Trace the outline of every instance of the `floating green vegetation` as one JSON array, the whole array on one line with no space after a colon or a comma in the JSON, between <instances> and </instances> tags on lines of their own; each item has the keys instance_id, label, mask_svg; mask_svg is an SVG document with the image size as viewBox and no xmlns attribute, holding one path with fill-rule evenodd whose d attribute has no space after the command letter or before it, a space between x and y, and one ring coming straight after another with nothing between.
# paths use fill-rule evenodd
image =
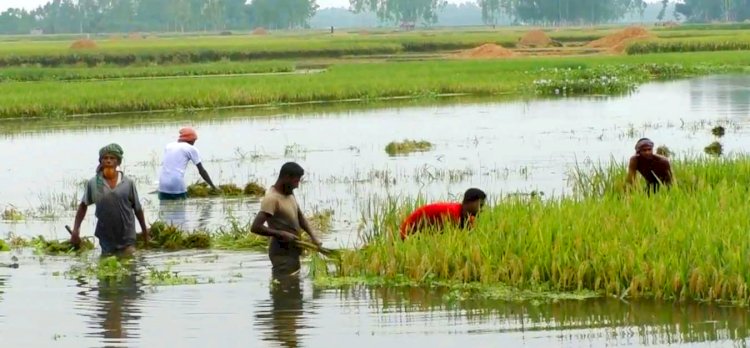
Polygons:
<instances>
[{"instance_id":1,"label":"floating green vegetation","mask_svg":"<svg viewBox=\"0 0 750 348\"><path fill-rule=\"evenodd\" d=\"M11 248L10 247L6 241L0 240L0 252L5 252L10 251Z\"/></svg>"},{"instance_id":2,"label":"floating green vegetation","mask_svg":"<svg viewBox=\"0 0 750 348\"><path fill-rule=\"evenodd\" d=\"M244 190L235 184L225 184L219 185L215 190L209 187L208 183L198 183L188 186L187 191L187 196L190 198L196 198L217 197L221 196L228 197L236 197L244 195L257 197L265 194L265 190L259 184L250 182L246 185Z\"/></svg>"},{"instance_id":3,"label":"floating green vegetation","mask_svg":"<svg viewBox=\"0 0 750 348\"><path fill-rule=\"evenodd\" d=\"M153 267L148 267L148 284L154 286L165 286L188 285L193 285L198 284L198 279L193 276L184 276L177 272L170 269L160 270Z\"/></svg>"},{"instance_id":4,"label":"floating green vegetation","mask_svg":"<svg viewBox=\"0 0 750 348\"><path fill-rule=\"evenodd\" d=\"M675 154L674 153L670 148L665 145L662 145L658 147L657 146L656 153L659 155L666 157L671 157Z\"/></svg>"},{"instance_id":5,"label":"floating green vegetation","mask_svg":"<svg viewBox=\"0 0 750 348\"><path fill-rule=\"evenodd\" d=\"M704 152L709 155L714 156L721 156L723 153L723 146L720 142L716 141L715 141L704 148Z\"/></svg>"},{"instance_id":6,"label":"floating green vegetation","mask_svg":"<svg viewBox=\"0 0 750 348\"><path fill-rule=\"evenodd\" d=\"M212 239L212 247L221 250L263 250L267 249L268 243L268 238L251 233L250 232L250 227L241 225L235 221L232 221L229 228L222 228L211 235Z\"/></svg>"},{"instance_id":7,"label":"floating green vegetation","mask_svg":"<svg viewBox=\"0 0 750 348\"><path fill-rule=\"evenodd\" d=\"M639 82L645 79L645 76L632 73L621 66L609 66L590 69L580 68L542 69L543 74L543 78L535 80L533 84L536 95L553 96L570 96L586 94L622 94L634 91Z\"/></svg>"},{"instance_id":8,"label":"floating green vegetation","mask_svg":"<svg viewBox=\"0 0 750 348\"><path fill-rule=\"evenodd\" d=\"M55 255L79 253L92 250L95 248L94 244L90 238L82 238L80 246L77 248L68 240L48 240L41 236L33 237L28 243L22 243L19 241L15 241L21 245L26 245L34 247L39 253L50 255Z\"/></svg>"},{"instance_id":9,"label":"floating green vegetation","mask_svg":"<svg viewBox=\"0 0 750 348\"><path fill-rule=\"evenodd\" d=\"M431 150L433 148L433 144L427 141L421 140L422 141L410 140L406 139L401 142L391 142L386 146L385 151L391 156L413 153L414 152L422 152Z\"/></svg>"},{"instance_id":10,"label":"floating green vegetation","mask_svg":"<svg viewBox=\"0 0 750 348\"><path fill-rule=\"evenodd\" d=\"M729 158L691 158L672 160L676 183L670 188L648 196L643 189L643 180L639 179L636 190L625 191L622 186L627 170L622 164L581 169L571 175L576 194L535 200L505 197L479 215L475 228L468 231L449 226L440 233L425 232L401 241L398 230L406 210L391 206L372 216L373 226L364 247L355 251L342 251L340 261L333 266L316 262L311 263L311 272L316 277L395 280L401 279L422 286L435 282L460 283L491 287L500 285L523 291L578 292L623 298L652 298L670 301L700 301L750 305L750 265L748 261L750 220L746 219L748 206L746 193L750 186L745 177L750 170L750 156L736 156Z\"/></svg>"},{"instance_id":11,"label":"floating green vegetation","mask_svg":"<svg viewBox=\"0 0 750 348\"><path fill-rule=\"evenodd\" d=\"M360 286L397 288L404 287L421 287L444 290L443 300L449 302L458 302L468 300L494 300L508 302L526 302L530 301L545 302L553 302L561 300L583 300L601 297L598 293L590 291L556 292L543 288L522 290L513 288L502 284L494 284L490 285L478 283L465 283L428 279L420 282L412 281L403 277L394 279L389 279L382 277L333 277L326 275L319 275L314 278L314 287L321 289L334 289L351 288Z\"/></svg>"},{"instance_id":12,"label":"floating green vegetation","mask_svg":"<svg viewBox=\"0 0 750 348\"><path fill-rule=\"evenodd\" d=\"M724 136L726 132L726 129L722 126L717 126L712 129L712 134L715 136L720 138Z\"/></svg>"},{"instance_id":13,"label":"floating green vegetation","mask_svg":"<svg viewBox=\"0 0 750 348\"><path fill-rule=\"evenodd\" d=\"M88 278L115 283L119 282L130 276L134 271L133 259L121 259L114 256L98 259L100 260L93 262L87 262L80 264L72 265L69 270L65 272L65 276L72 279Z\"/></svg>"},{"instance_id":14,"label":"floating green vegetation","mask_svg":"<svg viewBox=\"0 0 750 348\"><path fill-rule=\"evenodd\" d=\"M9 221L19 221L24 220L25 217L23 213L18 210L14 207L7 207L2 213L2 220Z\"/></svg>"}]
</instances>

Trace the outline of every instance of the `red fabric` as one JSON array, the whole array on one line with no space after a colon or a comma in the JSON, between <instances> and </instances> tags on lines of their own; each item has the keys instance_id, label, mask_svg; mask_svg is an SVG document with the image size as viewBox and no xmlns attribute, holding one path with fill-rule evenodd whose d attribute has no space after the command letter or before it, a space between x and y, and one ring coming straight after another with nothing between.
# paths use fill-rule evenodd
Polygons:
<instances>
[{"instance_id":1,"label":"red fabric","mask_svg":"<svg viewBox=\"0 0 750 348\"><path fill-rule=\"evenodd\" d=\"M460 223L462 208L462 204L458 203L433 203L421 207L417 209L408 216L401 225L400 232L402 239L408 235L417 232L419 228L430 226L440 227L446 222L457 224Z\"/></svg>"}]
</instances>

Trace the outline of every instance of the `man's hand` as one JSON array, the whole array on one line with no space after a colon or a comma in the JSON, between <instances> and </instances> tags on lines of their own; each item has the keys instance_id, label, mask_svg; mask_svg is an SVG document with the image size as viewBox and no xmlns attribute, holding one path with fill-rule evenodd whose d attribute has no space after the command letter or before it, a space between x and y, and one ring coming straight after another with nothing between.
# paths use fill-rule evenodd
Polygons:
<instances>
[{"instance_id":1,"label":"man's hand","mask_svg":"<svg viewBox=\"0 0 750 348\"><path fill-rule=\"evenodd\" d=\"M311 234L310 233L311 242L319 247L322 247L322 243L315 235Z\"/></svg>"},{"instance_id":2,"label":"man's hand","mask_svg":"<svg viewBox=\"0 0 750 348\"><path fill-rule=\"evenodd\" d=\"M144 229L142 229L141 235L144 242L144 245L148 246L148 244L150 240L150 232L148 228Z\"/></svg>"},{"instance_id":3,"label":"man's hand","mask_svg":"<svg viewBox=\"0 0 750 348\"><path fill-rule=\"evenodd\" d=\"M280 231L277 235L278 238L285 242L291 242L295 241L299 239L295 234L288 232L284 231Z\"/></svg>"},{"instance_id":4,"label":"man's hand","mask_svg":"<svg viewBox=\"0 0 750 348\"><path fill-rule=\"evenodd\" d=\"M79 246L81 242L80 235L80 230L78 229L74 229L71 234L71 236L70 240L71 244L75 246Z\"/></svg>"}]
</instances>

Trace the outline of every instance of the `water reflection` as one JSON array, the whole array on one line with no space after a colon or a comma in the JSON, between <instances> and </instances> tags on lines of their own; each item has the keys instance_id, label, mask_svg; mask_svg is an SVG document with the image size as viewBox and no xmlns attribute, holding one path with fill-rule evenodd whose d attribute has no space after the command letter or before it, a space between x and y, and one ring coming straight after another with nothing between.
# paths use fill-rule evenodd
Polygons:
<instances>
[{"instance_id":1,"label":"water reflection","mask_svg":"<svg viewBox=\"0 0 750 348\"><path fill-rule=\"evenodd\" d=\"M138 304L144 292L140 281L139 271L136 266L137 262L133 262L127 266L129 270L128 275L119 280L107 279L99 279L94 288L83 279L79 279L79 287L86 289L80 292L77 306L88 316L87 323L89 332L87 336L99 339L108 345L121 345L138 338L138 323L141 318L141 313Z\"/></svg>"},{"instance_id":2,"label":"water reflection","mask_svg":"<svg viewBox=\"0 0 750 348\"><path fill-rule=\"evenodd\" d=\"M214 208L212 204L208 203L191 204L186 200L163 200L159 202L159 218L160 220L176 226L181 229L189 231L196 230L208 230L211 226L209 225L212 219L212 212Z\"/></svg>"},{"instance_id":3,"label":"water reflection","mask_svg":"<svg viewBox=\"0 0 750 348\"><path fill-rule=\"evenodd\" d=\"M292 348L301 346L302 336L299 331L305 327L302 322L303 318L303 293L299 276L286 276L284 277L276 277L270 286L270 292L271 300L260 306L264 310L260 310L256 316L256 325L262 327L265 334L263 340L269 342L274 342L283 347Z\"/></svg>"},{"instance_id":4,"label":"water reflection","mask_svg":"<svg viewBox=\"0 0 750 348\"><path fill-rule=\"evenodd\" d=\"M445 300L450 290L413 288L405 289L383 288L368 289L358 287L341 293L344 302L358 303L363 297L369 299L370 307L384 314L381 325L419 325L433 313L437 322L467 322L471 333L542 332L557 331L566 333L559 337L561 341L572 342L603 340L609 343L622 344L624 338L629 344L652 345L716 342L725 341L741 346L747 346L750 335L750 311L744 308L693 303L670 303L650 301L638 301L630 302L608 299L573 301L519 303L483 300L453 302ZM413 315L422 312L423 316Z\"/></svg>"}]
</instances>

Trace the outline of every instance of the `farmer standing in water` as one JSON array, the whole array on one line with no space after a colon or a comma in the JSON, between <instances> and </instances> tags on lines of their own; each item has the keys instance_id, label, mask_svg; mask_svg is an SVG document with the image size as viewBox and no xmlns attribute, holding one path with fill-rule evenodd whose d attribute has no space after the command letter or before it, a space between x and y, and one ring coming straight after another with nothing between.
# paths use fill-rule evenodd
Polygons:
<instances>
[{"instance_id":1,"label":"farmer standing in water","mask_svg":"<svg viewBox=\"0 0 750 348\"><path fill-rule=\"evenodd\" d=\"M470 188L465 192L462 203L435 203L426 205L419 208L413 212L405 219L400 228L400 234L402 239L425 228L441 228L446 224L452 224L464 228L471 227L473 220L484 205L486 199L486 195L482 190L475 188Z\"/></svg>"},{"instance_id":2,"label":"farmer standing in water","mask_svg":"<svg viewBox=\"0 0 750 348\"><path fill-rule=\"evenodd\" d=\"M636 154L630 158L628 168L627 183L630 187L635 183L636 172L640 173L647 182L647 193L656 193L662 183L668 186L672 184L673 178L670 161L665 157L654 153L654 142L647 138L640 138L635 146Z\"/></svg>"},{"instance_id":3,"label":"farmer standing in water","mask_svg":"<svg viewBox=\"0 0 750 348\"><path fill-rule=\"evenodd\" d=\"M123 160L123 149L117 144L112 143L99 150L99 165L93 178L88 181L82 199L75 217L74 227L71 233L71 244L80 246L80 228L87 211L88 206L96 204L95 215L97 219L95 235L99 240L103 256L110 255L130 256L135 250L136 239L135 218L137 218L142 231L144 240L148 241L149 233L135 184L131 179L125 176L123 172L116 170Z\"/></svg>"},{"instance_id":4,"label":"farmer standing in water","mask_svg":"<svg viewBox=\"0 0 750 348\"><path fill-rule=\"evenodd\" d=\"M212 189L216 189L209 175L203 166L198 150L194 145L198 138L196 131L190 127L185 127L179 130L179 137L177 141L169 144L165 147L163 160L159 178L159 192L158 196L160 200L179 200L187 198L187 187L184 180L185 171L189 161L195 164L203 180L210 185Z\"/></svg>"},{"instance_id":5,"label":"farmer standing in water","mask_svg":"<svg viewBox=\"0 0 750 348\"><path fill-rule=\"evenodd\" d=\"M251 232L260 235L270 237L269 250L268 252L274 276L284 276L297 274L301 268L300 261L302 249L293 242L301 238L300 230L306 232L314 244L320 247L321 243L313 232L300 208L294 195L294 190L298 188L300 181L304 174L304 170L298 163L288 162L281 167L277 181L266 193L262 200L260 209L251 226Z\"/></svg>"}]
</instances>

